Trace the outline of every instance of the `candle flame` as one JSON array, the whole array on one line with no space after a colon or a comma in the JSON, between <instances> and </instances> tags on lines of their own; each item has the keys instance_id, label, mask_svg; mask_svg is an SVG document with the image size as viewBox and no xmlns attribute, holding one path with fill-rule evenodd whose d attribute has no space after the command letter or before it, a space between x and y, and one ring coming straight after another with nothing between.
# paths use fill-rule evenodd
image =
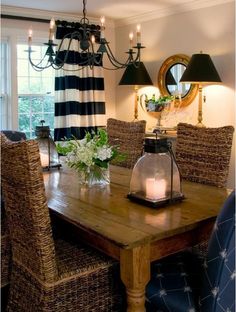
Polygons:
<instances>
[{"instance_id":1,"label":"candle flame","mask_svg":"<svg viewBox=\"0 0 236 312\"><path fill-rule=\"evenodd\" d=\"M103 16L100 18L101 26L104 26L105 22L105 17Z\"/></svg>"}]
</instances>

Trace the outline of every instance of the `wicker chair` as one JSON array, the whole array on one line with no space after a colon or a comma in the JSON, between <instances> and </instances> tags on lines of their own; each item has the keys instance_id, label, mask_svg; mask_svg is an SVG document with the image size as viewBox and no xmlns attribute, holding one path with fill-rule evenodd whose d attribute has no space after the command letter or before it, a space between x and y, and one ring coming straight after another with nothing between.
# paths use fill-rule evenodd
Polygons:
<instances>
[{"instance_id":1,"label":"wicker chair","mask_svg":"<svg viewBox=\"0 0 236 312\"><path fill-rule=\"evenodd\" d=\"M227 181L231 151L234 128L232 126L228 126L216 128L203 128L184 123L180 123L177 127L176 156L182 178L195 182L208 184L220 187L224 187Z\"/></svg>"},{"instance_id":2,"label":"wicker chair","mask_svg":"<svg viewBox=\"0 0 236 312\"><path fill-rule=\"evenodd\" d=\"M2 162L2 184L6 207L6 211L9 222L9 227L12 245L13 263L8 304L8 312L35 312L48 311L52 312L75 311L95 312L112 311L123 311L121 297L119 274L119 264L106 256L78 242L53 238L51 224L46 199L38 146L37 142L33 140L22 142L10 142L1 134Z\"/></svg>"},{"instance_id":3,"label":"wicker chair","mask_svg":"<svg viewBox=\"0 0 236 312\"><path fill-rule=\"evenodd\" d=\"M1 288L2 288L9 284L10 280L11 262L11 246L8 228L7 222L4 205L4 201L1 193ZM0 132L3 133L9 140L13 141L17 141L26 140L26 136L25 133L19 131L3 130Z\"/></svg>"},{"instance_id":4,"label":"wicker chair","mask_svg":"<svg viewBox=\"0 0 236 312\"><path fill-rule=\"evenodd\" d=\"M3 208L3 202L1 199L1 288L5 287L6 286L10 283L11 263L11 246L7 223L5 215Z\"/></svg>"},{"instance_id":5,"label":"wicker chair","mask_svg":"<svg viewBox=\"0 0 236 312\"><path fill-rule=\"evenodd\" d=\"M107 131L109 139L109 143L119 147L119 151L125 155L126 157L124 161L112 160L112 164L120 166L129 168L133 168L133 167L138 159L142 154L143 150L143 145L145 136L145 132L146 122L145 120L134 122L128 122L110 118L107 121Z\"/></svg>"},{"instance_id":6,"label":"wicker chair","mask_svg":"<svg viewBox=\"0 0 236 312\"><path fill-rule=\"evenodd\" d=\"M203 128L183 123L179 123L177 127L176 158L182 178L195 182L208 184L219 187L224 187L227 181L230 160L232 143L234 129L232 126L228 126L216 128ZM206 255L208 246L208 241L204 241L193 247L190 249L193 253L204 257Z\"/></svg>"}]
</instances>

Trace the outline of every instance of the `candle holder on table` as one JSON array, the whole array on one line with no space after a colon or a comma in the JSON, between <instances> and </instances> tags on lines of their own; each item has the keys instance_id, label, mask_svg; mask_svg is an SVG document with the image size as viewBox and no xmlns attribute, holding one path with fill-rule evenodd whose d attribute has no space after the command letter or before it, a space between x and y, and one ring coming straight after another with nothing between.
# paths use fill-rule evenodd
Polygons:
<instances>
[{"instance_id":1,"label":"candle holder on table","mask_svg":"<svg viewBox=\"0 0 236 312\"><path fill-rule=\"evenodd\" d=\"M45 121L41 119L41 126L36 126L35 130L36 138L37 143L38 141L40 156L41 164L43 169L51 170L49 169L51 168L58 168L58 170L61 166L56 148L55 142L53 140L50 133L50 129L49 126L44 126Z\"/></svg>"},{"instance_id":2,"label":"candle holder on table","mask_svg":"<svg viewBox=\"0 0 236 312\"><path fill-rule=\"evenodd\" d=\"M145 141L144 149L145 153L137 162L134 167L132 173L130 185L130 191L128 195L129 199L148 206L157 207L183 200L184 196L182 192L180 172L176 163L174 155L172 151L171 144L166 138L159 139L147 138Z\"/></svg>"}]
</instances>

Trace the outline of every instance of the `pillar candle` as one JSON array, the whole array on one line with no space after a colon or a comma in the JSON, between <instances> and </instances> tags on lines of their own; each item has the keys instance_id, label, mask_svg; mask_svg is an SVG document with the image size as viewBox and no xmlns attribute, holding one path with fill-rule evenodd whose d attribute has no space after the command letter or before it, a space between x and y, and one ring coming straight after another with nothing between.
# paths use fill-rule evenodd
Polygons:
<instances>
[{"instance_id":1,"label":"pillar candle","mask_svg":"<svg viewBox=\"0 0 236 312\"><path fill-rule=\"evenodd\" d=\"M160 199L166 196L166 181L163 179L157 180L159 179L151 178L147 178L146 181L146 196L148 199L155 200Z\"/></svg>"}]
</instances>

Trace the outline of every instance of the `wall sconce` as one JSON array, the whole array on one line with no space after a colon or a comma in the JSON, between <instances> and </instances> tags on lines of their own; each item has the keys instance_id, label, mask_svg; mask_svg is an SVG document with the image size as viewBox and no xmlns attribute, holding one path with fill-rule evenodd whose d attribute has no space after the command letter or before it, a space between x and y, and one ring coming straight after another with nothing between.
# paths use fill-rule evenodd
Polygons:
<instances>
[{"instance_id":1,"label":"wall sconce","mask_svg":"<svg viewBox=\"0 0 236 312\"><path fill-rule=\"evenodd\" d=\"M199 87L199 93L198 116L198 122L197 126L202 127L204 127L204 124L202 122L202 85L205 85L214 83L218 83L222 82L216 69L209 55L207 54L203 54L201 51L200 54L193 54L180 80L180 82L185 83L197 84ZM205 103L205 98L204 101Z\"/></svg>"},{"instance_id":2,"label":"wall sconce","mask_svg":"<svg viewBox=\"0 0 236 312\"><path fill-rule=\"evenodd\" d=\"M181 182L179 170L174 157L171 147L171 143L164 138L162 139L157 139L147 138L145 141L144 150L145 152L143 156L138 160L133 169L130 185L130 191L128 195L129 199L151 207L157 207L183 200L184 196L181 189Z\"/></svg>"},{"instance_id":3,"label":"wall sconce","mask_svg":"<svg viewBox=\"0 0 236 312\"><path fill-rule=\"evenodd\" d=\"M139 119L138 118L138 105L139 101L138 90L138 86L143 85L153 85L152 81L142 61L138 63L135 63L135 65L132 64L127 66L126 70L125 70L121 79L119 83L119 85L134 85L135 96L134 117L134 121Z\"/></svg>"},{"instance_id":4,"label":"wall sconce","mask_svg":"<svg viewBox=\"0 0 236 312\"><path fill-rule=\"evenodd\" d=\"M61 166L56 148L55 142L53 140L50 134L50 130L49 126L43 126L43 125L45 121L41 119L41 126L36 126L35 130L36 138L37 143L38 141L40 155L41 163L43 169L51 170L49 169L51 168L58 168L58 170Z\"/></svg>"}]
</instances>

